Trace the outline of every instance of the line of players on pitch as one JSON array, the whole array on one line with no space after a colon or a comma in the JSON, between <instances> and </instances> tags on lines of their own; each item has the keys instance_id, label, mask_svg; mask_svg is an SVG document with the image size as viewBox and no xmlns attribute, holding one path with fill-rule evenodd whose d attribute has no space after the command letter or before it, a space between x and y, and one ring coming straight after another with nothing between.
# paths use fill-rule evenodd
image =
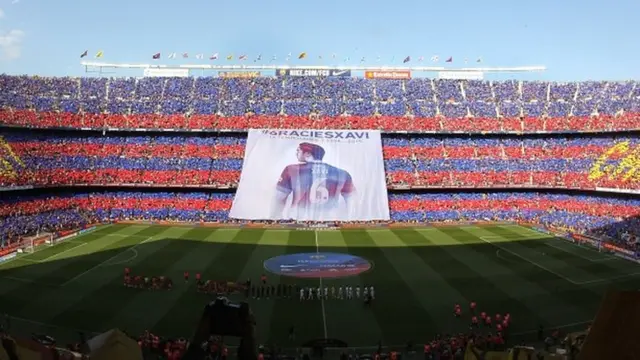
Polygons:
<instances>
[{"instance_id":1,"label":"line of players on pitch","mask_svg":"<svg viewBox=\"0 0 640 360\"><path fill-rule=\"evenodd\" d=\"M375 298L375 290L374 286L363 286L362 292L360 286L339 286L336 290L336 286L328 287L301 287L298 285L286 285L282 284L274 285L267 285L267 279L264 273L261 277L262 286L252 286L250 279L244 284L239 284L226 282L206 281L201 281L201 273L196 273L196 281L198 285L198 291L207 293L212 292L218 293L223 292L240 292L244 291L247 297L259 298L280 297L290 297L294 291L299 292L299 297L300 301L318 300L327 300L331 299L340 300L364 300L366 304L370 304ZM165 289L169 290L173 287L173 283L171 279L163 276L150 278L138 275L132 277L130 268L124 268L124 285L128 287L155 289ZM183 272L185 282L189 282L189 272Z\"/></svg>"},{"instance_id":2,"label":"line of players on pitch","mask_svg":"<svg viewBox=\"0 0 640 360\"><path fill-rule=\"evenodd\" d=\"M364 286L361 291L360 285L355 287L349 286L341 286L337 288L337 292L335 286L329 287L325 286L323 290L321 287L309 287L305 288L303 287L299 289L299 297L300 301L315 300L327 300L332 299L343 300L362 299L366 302L370 302L375 299L375 288L372 286Z\"/></svg>"}]
</instances>

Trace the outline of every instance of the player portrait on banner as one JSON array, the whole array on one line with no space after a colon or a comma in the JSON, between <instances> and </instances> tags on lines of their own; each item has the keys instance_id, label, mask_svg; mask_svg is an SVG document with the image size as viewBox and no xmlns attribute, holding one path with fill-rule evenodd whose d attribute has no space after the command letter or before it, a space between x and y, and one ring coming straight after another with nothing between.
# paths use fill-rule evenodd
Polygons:
<instances>
[{"instance_id":1,"label":"player portrait on banner","mask_svg":"<svg viewBox=\"0 0 640 360\"><path fill-rule=\"evenodd\" d=\"M230 218L253 220L303 220L320 221L389 220L389 214L380 131L346 130L250 130L246 145L244 161L240 180L230 213Z\"/></svg>"},{"instance_id":2,"label":"player portrait on banner","mask_svg":"<svg viewBox=\"0 0 640 360\"><path fill-rule=\"evenodd\" d=\"M322 146L303 141L297 148L295 155L298 163L286 166L278 180L273 209L272 218L277 218L285 216L289 212L313 213L331 211L339 211L340 204L344 204L343 214L348 211L350 200L356 191L351 175L344 170L323 162L325 151ZM291 195L290 208L287 213L286 209L288 197Z\"/></svg>"}]
</instances>

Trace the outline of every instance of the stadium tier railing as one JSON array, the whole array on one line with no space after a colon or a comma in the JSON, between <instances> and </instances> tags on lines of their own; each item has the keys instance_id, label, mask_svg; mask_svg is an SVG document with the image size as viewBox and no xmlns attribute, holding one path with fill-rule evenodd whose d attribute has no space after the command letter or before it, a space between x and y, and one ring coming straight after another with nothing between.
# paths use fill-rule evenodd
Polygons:
<instances>
[{"instance_id":1,"label":"stadium tier railing","mask_svg":"<svg viewBox=\"0 0 640 360\"><path fill-rule=\"evenodd\" d=\"M512 134L516 135L529 134L591 134L624 132L640 130L640 116L634 114L624 117L601 117L585 118L579 121L586 123L602 122L602 126L582 129L556 128L547 124L558 123L559 119L546 118L532 119L527 120L518 118L481 119L472 117L451 119L447 118L422 118L418 119L411 117L405 118L407 126L397 127L398 118L391 119L387 125L378 120L376 124L369 124L345 115L342 121L329 124L316 124L311 120L298 123L294 121L288 121L285 125L273 120L261 122L252 121L252 116L242 116L242 122L233 117L212 118L206 121L212 123L210 127L199 127L187 125L181 126L159 126L142 120L139 125L132 121L125 121L134 124L130 127L113 124L106 120L97 123L93 121L86 123L80 118L71 125L62 125L61 121L47 122L37 121L39 115L28 116L24 120L16 120L17 115L9 117L0 110L0 126L10 128L93 131L130 132L215 133L245 133L249 128L294 129L300 128L313 129L334 129L338 130L371 129L380 130L384 133L395 134ZM224 119L224 124L217 125L218 119ZM189 124L188 118L184 118L184 124ZM246 125L238 126L233 124L247 123ZM461 129L461 123L467 123ZM423 126L428 123L434 126ZM488 123L492 125L481 125ZM621 124L629 126L618 126Z\"/></svg>"},{"instance_id":2,"label":"stadium tier railing","mask_svg":"<svg viewBox=\"0 0 640 360\"><path fill-rule=\"evenodd\" d=\"M535 185L497 185L475 186L457 186L451 185L437 186L415 185L401 185L389 184L386 189L394 191L429 190L515 190L548 190L553 189L579 191L594 191L607 193L632 194L636 195L640 193L640 189L629 189L598 187L578 187ZM193 189L224 190L233 190L237 188L237 184L231 185L189 185L168 183L164 184L151 184L150 183L87 183L43 185L17 186L0 186L0 192L5 192L35 189L58 188L84 188L88 187L121 188L170 188Z\"/></svg>"}]
</instances>

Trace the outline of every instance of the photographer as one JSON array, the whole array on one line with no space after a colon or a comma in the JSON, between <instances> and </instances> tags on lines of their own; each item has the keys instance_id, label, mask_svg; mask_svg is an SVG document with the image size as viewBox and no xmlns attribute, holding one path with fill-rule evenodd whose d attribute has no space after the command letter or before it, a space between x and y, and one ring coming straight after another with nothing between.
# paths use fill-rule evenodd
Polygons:
<instances>
[{"instance_id":1,"label":"photographer","mask_svg":"<svg viewBox=\"0 0 640 360\"><path fill-rule=\"evenodd\" d=\"M230 303L227 298L220 297L206 306L193 338L185 355L182 360L199 360L205 358L207 351L206 346L211 335L226 337L230 336L240 338L240 343L237 354L238 359L247 360L257 360L256 346L254 329L255 327L255 320L251 312L247 303L239 303L241 304Z\"/></svg>"}]
</instances>

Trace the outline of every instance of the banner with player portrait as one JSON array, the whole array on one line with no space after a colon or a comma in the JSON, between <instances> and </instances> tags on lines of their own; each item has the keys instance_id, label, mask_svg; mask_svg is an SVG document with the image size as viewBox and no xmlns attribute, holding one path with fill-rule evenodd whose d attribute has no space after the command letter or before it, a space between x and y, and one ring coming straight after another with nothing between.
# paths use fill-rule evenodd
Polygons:
<instances>
[{"instance_id":1,"label":"banner with player portrait","mask_svg":"<svg viewBox=\"0 0 640 360\"><path fill-rule=\"evenodd\" d=\"M251 129L248 136L240 181L230 213L230 218L250 220L355 221L389 220L389 210L380 132L371 130L283 130Z\"/></svg>"}]
</instances>

